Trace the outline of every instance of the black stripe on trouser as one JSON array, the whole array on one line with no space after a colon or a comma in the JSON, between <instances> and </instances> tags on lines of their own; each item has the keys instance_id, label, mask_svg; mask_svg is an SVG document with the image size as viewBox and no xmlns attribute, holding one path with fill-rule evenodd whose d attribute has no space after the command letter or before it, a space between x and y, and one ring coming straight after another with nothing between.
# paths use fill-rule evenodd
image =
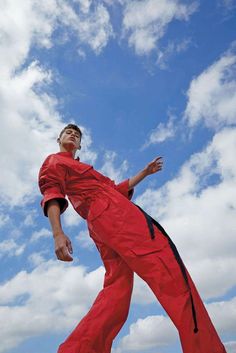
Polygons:
<instances>
[{"instance_id":1,"label":"black stripe on trouser","mask_svg":"<svg viewBox=\"0 0 236 353\"><path fill-rule=\"evenodd\" d=\"M169 236L164 229L159 223L143 210L140 206L136 205L139 208L144 215L149 229L151 238L154 239L155 237L153 223L167 239L175 257L175 258L179 265L184 278L186 283L189 290L190 295L192 312L194 324L194 333L196 333L199 331L198 329L196 313L195 307L192 294L187 275L186 270L186 269L182 260L175 245Z\"/></svg>"}]
</instances>

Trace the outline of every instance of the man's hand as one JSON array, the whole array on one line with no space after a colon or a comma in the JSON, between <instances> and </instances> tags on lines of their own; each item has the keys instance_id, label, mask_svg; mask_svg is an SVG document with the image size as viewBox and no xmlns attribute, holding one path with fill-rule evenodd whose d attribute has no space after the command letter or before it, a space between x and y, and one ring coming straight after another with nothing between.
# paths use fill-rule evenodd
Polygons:
<instances>
[{"instance_id":1,"label":"man's hand","mask_svg":"<svg viewBox=\"0 0 236 353\"><path fill-rule=\"evenodd\" d=\"M147 165L144 169L144 171L146 174L147 175L153 174L161 170L163 165L163 162L162 157L158 157L156 158Z\"/></svg>"},{"instance_id":2,"label":"man's hand","mask_svg":"<svg viewBox=\"0 0 236 353\"><path fill-rule=\"evenodd\" d=\"M62 261L73 261L73 259L71 255L69 255L73 253L72 245L70 240L63 232L59 234L55 236L54 235L55 247L55 252L58 259Z\"/></svg>"},{"instance_id":3,"label":"man's hand","mask_svg":"<svg viewBox=\"0 0 236 353\"><path fill-rule=\"evenodd\" d=\"M142 170L136 175L135 176L130 178L129 181L129 190L133 188L135 186L147 176L151 174L153 174L161 170L163 165L163 162L162 157L157 157L152 161Z\"/></svg>"}]
</instances>

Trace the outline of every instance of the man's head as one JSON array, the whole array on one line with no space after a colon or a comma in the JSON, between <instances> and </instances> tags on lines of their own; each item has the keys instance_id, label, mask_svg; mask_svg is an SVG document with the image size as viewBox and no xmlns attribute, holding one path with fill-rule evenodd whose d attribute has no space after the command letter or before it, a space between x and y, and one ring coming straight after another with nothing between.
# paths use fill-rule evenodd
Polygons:
<instances>
[{"instance_id":1,"label":"man's head","mask_svg":"<svg viewBox=\"0 0 236 353\"><path fill-rule=\"evenodd\" d=\"M64 127L62 131L61 131L57 140L60 146L60 150L63 151L73 151L75 152L76 150L81 148L80 142L81 144L82 133L80 129L77 125L73 124L68 124L68 125Z\"/></svg>"}]
</instances>

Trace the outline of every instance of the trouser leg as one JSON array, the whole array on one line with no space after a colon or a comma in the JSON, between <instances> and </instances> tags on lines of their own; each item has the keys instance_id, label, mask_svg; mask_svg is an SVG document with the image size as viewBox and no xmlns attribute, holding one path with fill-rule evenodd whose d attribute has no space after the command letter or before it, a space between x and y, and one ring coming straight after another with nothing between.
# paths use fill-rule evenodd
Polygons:
<instances>
[{"instance_id":1,"label":"trouser leg","mask_svg":"<svg viewBox=\"0 0 236 353\"><path fill-rule=\"evenodd\" d=\"M184 353L226 353L225 349L219 338L200 297L189 275L186 270L187 283L176 258L178 257L171 247L168 239L158 226L152 227L153 222L147 219L138 208L120 197L118 206L113 202L102 216L95 219L91 222L92 229L98 237L100 236L105 244L114 250L121 256L131 269L139 275L150 287L178 330L183 350ZM197 319L198 332L194 334L194 327L196 330L196 321ZM196 318L194 314L194 308L196 313Z\"/></svg>"},{"instance_id":2,"label":"trouser leg","mask_svg":"<svg viewBox=\"0 0 236 353\"><path fill-rule=\"evenodd\" d=\"M155 230L155 240L147 240L139 245L134 246L130 254L127 258L129 265L139 276L145 280L152 290L163 307L166 311L178 330L183 350L184 353L226 353L225 349L219 338L194 284L186 269L186 273L188 280L187 284L183 274L170 246L159 230ZM193 316L193 310L191 300L191 295L193 301L196 314L198 333L193 332L195 327Z\"/></svg>"},{"instance_id":3,"label":"trouser leg","mask_svg":"<svg viewBox=\"0 0 236 353\"><path fill-rule=\"evenodd\" d=\"M88 313L81 321L63 344L60 345L58 353L110 353L113 340L120 330L126 320L128 314L129 308L133 285L133 273L119 255L114 251L101 242L95 241L101 255L106 271L104 281L104 288L98 295L96 299Z\"/></svg>"}]
</instances>

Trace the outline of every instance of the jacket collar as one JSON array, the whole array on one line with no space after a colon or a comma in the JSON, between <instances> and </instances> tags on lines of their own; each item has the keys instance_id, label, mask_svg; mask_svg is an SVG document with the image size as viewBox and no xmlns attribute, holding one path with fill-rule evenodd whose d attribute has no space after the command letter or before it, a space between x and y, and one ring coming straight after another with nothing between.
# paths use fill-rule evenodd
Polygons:
<instances>
[{"instance_id":1,"label":"jacket collar","mask_svg":"<svg viewBox=\"0 0 236 353\"><path fill-rule=\"evenodd\" d=\"M72 152L59 152L55 154L70 158L74 159L73 157L73 156ZM79 162L80 158L78 157L76 157L75 160L78 160Z\"/></svg>"}]
</instances>

